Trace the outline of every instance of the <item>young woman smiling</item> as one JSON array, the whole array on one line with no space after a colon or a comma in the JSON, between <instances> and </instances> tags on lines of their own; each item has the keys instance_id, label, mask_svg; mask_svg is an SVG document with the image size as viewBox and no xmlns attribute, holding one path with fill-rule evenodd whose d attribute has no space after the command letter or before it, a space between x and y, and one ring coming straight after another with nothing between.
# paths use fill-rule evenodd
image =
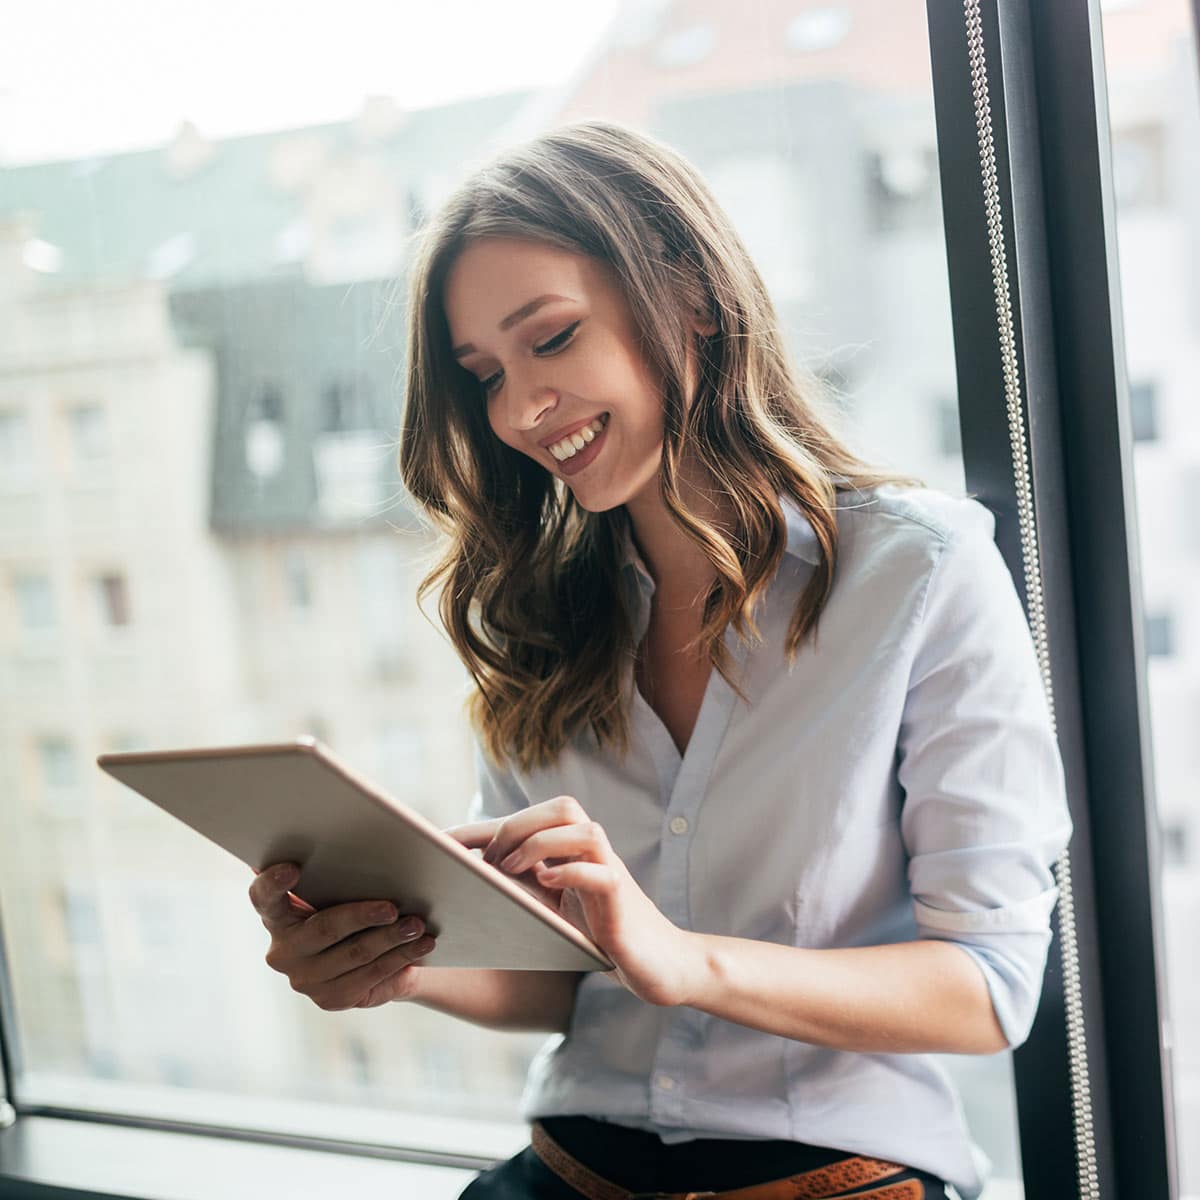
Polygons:
<instances>
[{"instance_id":1,"label":"young woman smiling","mask_svg":"<svg viewBox=\"0 0 1200 1200\"><path fill-rule=\"evenodd\" d=\"M1026 1039L1037 1008L1056 894L1051 867L1071 834L1061 767L1028 627L983 505L868 466L838 438L816 386L790 363L770 298L741 241L695 168L666 145L616 124L592 120L552 131L501 155L467 178L423 232L410 281L408 384L399 464L407 490L445 535L445 554L418 594L440 585L440 617L476 684L467 711L477 736L479 787L468 823L452 831L587 932L617 965L610 973L465 971L420 966L430 938L367 926L366 905L344 905L317 936L264 875L255 884L277 965L325 1008L412 1001L492 1027L556 1032L533 1065L522 1108L533 1124L532 1146L469 1185L469 1199L706 1194L745 1200L851 1195L878 1200L979 1195L982 1184L954 1085L931 1054L993 1054Z\"/></svg>"}]
</instances>

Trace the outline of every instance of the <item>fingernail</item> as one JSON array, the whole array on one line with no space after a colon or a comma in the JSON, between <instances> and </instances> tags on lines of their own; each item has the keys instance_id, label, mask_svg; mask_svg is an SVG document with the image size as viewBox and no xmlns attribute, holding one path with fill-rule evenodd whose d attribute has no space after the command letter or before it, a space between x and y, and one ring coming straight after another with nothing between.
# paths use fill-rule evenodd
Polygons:
<instances>
[{"instance_id":1,"label":"fingernail","mask_svg":"<svg viewBox=\"0 0 1200 1200\"><path fill-rule=\"evenodd\" d=\"M517 863L519 859L519 852L514 852L506 857L500 864L501 869L507 871L511 871Z\"/></svg>"},{"instance_id":2,"label":"fingernail","mask_svg":"<svg viewBox=\"0 0 1200 1200\"><path fill-rule=\"evenodd\" d=\"M404 937L415 937L422 931L423 925L418 919L410 917L401 922L397 927L397 932Z\"/></svg>"}]
</instances>

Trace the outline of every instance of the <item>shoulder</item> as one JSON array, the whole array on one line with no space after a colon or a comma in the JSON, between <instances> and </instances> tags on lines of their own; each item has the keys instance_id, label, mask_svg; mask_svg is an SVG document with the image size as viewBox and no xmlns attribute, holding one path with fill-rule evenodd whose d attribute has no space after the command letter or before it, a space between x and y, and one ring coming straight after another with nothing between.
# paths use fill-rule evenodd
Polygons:
<instances>
[{"instance_id":1,"label":"shoulder","mask_svg":"<svg viewBox=\"0 0 1200 1200\"><path fill-rule=\"evenodd\" d=\"M973 497L954 495L941 490L887 484L864 490L850 490L838 493L839 534L846 557L880 566L884 564L932 572L949 549L955 557L994 549L995 518L989 509Z\"/></svg>"},{"instance_id":2,"label":"shoulder","mask_svg":"<svg viewBox=\"0 0 1200 1200\"><path fill-rule=\"evenodd\" d=\"M921 488L887 484L864 490L849 490L838 493L839 513L853 530L865 530L882 538L899 535L940 548L958 538L992 537L995 525L993 513L974 497L954 495L934 488Z\"/></svg>"}]
</instances>

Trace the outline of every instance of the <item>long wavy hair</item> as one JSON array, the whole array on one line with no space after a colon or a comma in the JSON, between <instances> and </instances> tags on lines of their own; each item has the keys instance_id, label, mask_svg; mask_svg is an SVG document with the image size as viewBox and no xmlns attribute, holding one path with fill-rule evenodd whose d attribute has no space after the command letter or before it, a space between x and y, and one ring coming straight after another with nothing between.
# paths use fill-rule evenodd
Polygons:
<instances>
[{"instance_id":1,"label":"long wavy hair","mask_svg":"<svg viewBox=\"0 0 1200 1200\"><path fill-rule=\"evenodd\" d=\"M466 243L485 237L525 238L589 256L611 268L628 304L645 361L662 384L663 430L660 483L665 504L681 531L702 549L717 574L704 600L700 645L742 699L722 636L730 622L744 641L762 642L753 614L784 553L788 532L779 497L789 496L812 521L821 559L795 607L785 645L789 664L816 625L832 587L837 561L836 491L888 483L922 487L924 481L872 468L849 449L834 430L832 393L814 377L800 375L787 354L771 299L739 236L695 167L666 144L617 123L592 120L553 129L486 162L458 187L419 235L409 282L407 382L398 460L404 486L444 537L441 556L417 588L418 604L439 584L439 614L474 683L465 711L485 750L496 763L514 762L526 771L551 764L574 736L590 729L598 746L626 753L629 737L626 668L637 659L633 618L619 579L625 508L591 514L546 468L497 439L489 425L480 381L454 359L442 295L447 274ZM724 532L688 506L679 468L684 461L707 479L736 522ZM690 338L699 372L694 395L685 395ZM696 335L696 314L717 331Z\"/></svg>"}]
</instances>

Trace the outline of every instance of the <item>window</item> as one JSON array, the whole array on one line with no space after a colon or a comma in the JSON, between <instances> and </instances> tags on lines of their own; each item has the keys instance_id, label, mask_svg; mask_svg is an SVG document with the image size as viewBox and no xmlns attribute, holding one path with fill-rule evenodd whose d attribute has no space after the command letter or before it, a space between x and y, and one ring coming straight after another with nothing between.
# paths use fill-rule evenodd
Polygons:
<instances>
[{"instance_id":1,"label":"window","mask_svg":"<svg viewBox=\"0 0 1200 1200\"><path fill-rule=\"evenodd\" d=\"M1187 866L1190 861L1187 826L1181 821L1174 821L1164 824L1161 830L1164 866L1175 868Z\"/></svg>"},{"instance_id":2,"label":"window","mask_svg":"<svg viewBox=\"0 0 1200 1200\"><path fill-rule=\"evenodd\" d=\"M1162 127L1155 125L1141 125L1113 132L1113 168L1118 203L1126 214L1139 209L1161 206L1166 199L1166 161Z\"/></svg>"},{"instance_id":3,"label":"window","mask_svg":"<svg viewBox=\"0 0 1200 1200\"><path fill-rule=\"evenodd\" d=\"M1195 6L1158 0L1105 0L1102 27L1110 102L1120 288L1114 294L1114 308L1122 314L1126 358L1138 368L1128 387L1132 435L1139 448L1133 456L1130 494L1136 502L1139 556L1133 576L1146 591L1144 637L1154 798L1163 822L1161 876L1165 995L1159 1000L1171 1013L1171 1026L1160 1039L1170 1045L1181 1196L1200 1191L1200 1024L1191 969L1198 916L1194 838L1200 760L1196 756L1196 698L1200 693L1200 646L1194 636L1200 541L1196 407L1190 401L1198 339L1195 318L1195 180L1200 177L1200 142L1194 134L1200 112ZM1173 380L1186 380L1187 401L1173 404Z\"/></svg>"},{"instance_id":4,"label":"window","mask_svg":"<svg viewBox=\"0 0 1200 1200\"><path fill-rule=\"evenodd\" d=\"M950 458L958 458L962 453L960 421L957 403L951 399L941 399L936 402L936 420L935 429L937 436L937 448L940 455Z\"/></svg>"},{"instance_id":5,"label":"window","mask_svg":"<svg viewBox=\"0 0 1200 1200\"><path fill-rule=\"evenodd\" d=\"M285 568L289 606L295 610L308 610L312 605L311 581L307 559L303 550L293 547L286 552Z\"/></svg>"},{"instance_id":6,"label":"window","mask_svg":"<svg viewBox=\"0 0 1200 1200\"><path fill-rule=\"evenodd\" d=\"M32 437L28 415L24 411L16 409L0 409L0 485L33 478L33 454Z\"/></svg>"},{"instance_id":7,"label":"window","mask_svg":"<svg viewBox=\"0 0 1200 1200\"><path fill-rule=\"evenodd\" d=\"M1145 635L1146 653L1150 656L1171 656L1174 652L1174 618L1168 613L1156 613L1145 616Z\"/></svg>"},{"instance_id":8,"label":"window","mask_svg":"<svg viewBox=\"0 0 1200 1200\"><path fill-rule=\"evenodd\" d=\"M77 816L81 811L80 773L75 747L67 737L48 733L37 738L36 747L44 812L52 816Z\"/></svg>"},{"instance_id":9,"label":"window","mask_svg":"<svg viewBox=\"0 0 1200 1200\"><path fill-rule=\"evenodd\" d=\"M371 415L367 383L360 379L335 379L326 384L322 391L322 429L326 432L340 432L372 428L373 423Z\"/></svg>"},{"instance_id":10,"label":"window","mask_svg":"<svg viewBox=\"0 0 1200 1200\"><path fill-rule=\"evenodd\" d=\"M881 233L936 228L940 212L936 153L932 146L910 145L891 145L885 149L870 151L866 157L868 190L872 228Z\"/></svg>"},{"instance_id":11,"label":"window","mask_svg":"<svg viewBox=\"0 0 1200 1200\"><path fill-rule=\"evenodd\" d=\"M697 24L668 34L659 43L656 54L659 63L668 68L682 68L697 64L711 54L717 42L716 30L710 24Z\"/></svg>"},{"instance_id":12,"label":"window","mask_svg":"<svg viewBox=\"0 0 1200 1200\"><path fill-rule=\"evenodd\" d=\"M20 623L24 629L31 631L51 629L57 624L50 578L40 574L19 574L12 580Z\"/></svg>"},{"instance_id":13,"label":"window","mask_svg":"<svg viewBox=\"0 0 1200 1200\"><path fill-rule=\"evenodd\" d=\"M195 125L175 114L167 77L179 46L117 5L59 39L49 10L23 5L9 40L40 48L31 73L109 99L84 121L16 81L6 98L0 240L8 339L0 429L0 767L6 775L0 850L0 903L22 1061L13 1079L16 1104L310 1137L337 1136L468 1159L517 1149L522 1079L544 1037L491 1033L418 1008L324 1014L263 965L264 932L246 903L247 872L149 804L95 770L100 750L261 741L312 733L442 824L461 819L475 784L462 702L470 683L428 604L418 613L413 595L437 544L401 490L395 458L406 354L400 305L379 302L409 269L412 239L465 172L508 141L585 113L624 121L668 141L700 166L760 268L793 362L831 383L834 418L863 457L961 491L964 444L977 456L983 426L966 425L973 379L955 356L996 329L964 337L951 309L943 190L978 168L976 115L931 67L937 31L962 43L962 6L820 2L734 6L643 0L571 6L523 0L497 8L453 0L439 5L381 7L366 38L353 13L289 11L284 24L242 23L237 53L272 66L270 89L236 69L194 96ZM1196 713L1195 594L1200 582L1200 476L1188 389L1200 348L1195 327L1196 46L1182 0L1102 0L1130 363L1129 423L1144 473L1136 496L1155 602L1141 632L1159 712ZM1196 918L1196 762L1185 716L1155 736L1182 742L1156 764L1164 805L1163 873L1171 925L1182 1195L1199 1192L1200 1036L1186 970ZM1012 1055L946 1058L979 1157L996 1168L981 1200L1021 1200L1023 1173ZM1046 79L1016 89L991 60L995 90L1045 129ZM321 87L313 87L312 56L278 54L280 33L321 46ZM121 651L98 656L78 627L100 624ZM944 121L963 129L969 152L945 157ZM52 444L71 469L64 486L41 460ZM238 5L212 0L213 30L238 17ZM350 115L345 96L394 90ZM1072 1100L1053 1093L1027 1110L1058 1113ZM1111 1047L1126 1031L1095 1028L1092 1046ZM406 1177L395 1192L442 1200ZM113 71L109 45L137 45ZM987 240L975 194L972 235ZM1066 325L1046 321L1048 348ZM1066 253L1055 269L1082 271Z\"/></svg>"},{"instance_id":14,"label":"window","mask_svg":"<svg viewBox=\"0 0 1200 1200\"><path fill-rule=\"evenodd\" d=\"M801 51L814 52L829 49L842 43L848 35L853 25L853 18L848 6L818 6L809 9L793 19L786 29L786 41L789 46Z\"/></svg>"},{"instance_id":15,"label":"window","mask_svg":"<svg viewBox=\"0 0 1200 1200\"><path fill-rule=\"evenodd\" d=\"M284 464L285 450L282 426L283 418L283 395L279 388L268 383L258 390L250 407L245 432L245 464L256 479L265 481L279 474Z\"/></svg>"},{"instance_id":16,"label":"window","mask_svg":"<svg viewBox=\"0 0 1200 1200\"><path fill-rule=\"evenodd\" d=\"M70 440L73 464L77 470L85 470L106 462L111 454L107 412L100 404L85 404L72 407L69 411Z\"/></svg>"},{"instance_id":17,"label":"window","mask_svg":"<svg viewBox=\"0 0 1200 1200\"><path fill-rule=\"evenodd\" d=\"M99 618L102 627L112 628L123 627L130 624L130 615L128 591L125 577L118 573L106 573L93 580Z\"/></svg>"},{"instance_id":18,"label":"window","mask_svg":"<svg viewBox=\"0 0 1200 1200\"><path fill-rule=\"evenodd\" d=\"M1129 393L1133 440L1138 441L1153 441L1158 439L1158 398L1156 386L1150 381L1130 382Z\"/></svg>"}]
</instances>

